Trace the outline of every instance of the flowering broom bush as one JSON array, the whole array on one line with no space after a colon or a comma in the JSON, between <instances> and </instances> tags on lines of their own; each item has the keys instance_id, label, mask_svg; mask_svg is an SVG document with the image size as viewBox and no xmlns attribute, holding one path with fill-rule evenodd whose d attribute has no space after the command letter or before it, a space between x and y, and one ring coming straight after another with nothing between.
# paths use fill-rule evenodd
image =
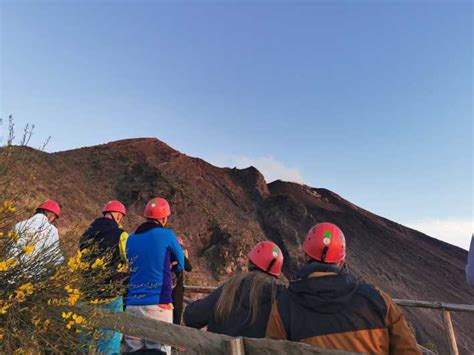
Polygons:
<instances>
[{"instance_id":1,"label":"flowering broom bush","mask_svg":"<svg viewBox=\"0 0 474 355\"><path fill-rule=\"evenodd\" d=\"M31 236L19 243L22 233L14 230L15 223L27 217L27 209L17 207L26 196L11 193L11 185L6 176L10 164L14 163L14 147L10 138L5 146L0 149L0 353L12 354L17 353L26 354L51 353L77 353L90 351L92 343L100 337L100 332L92 327L90 321L94 316L95 307L83 308L75 307L80 304L99 305L103 300L96 298L99 292L106 292L118 295L121 291L121 285L104 284L104 280L110 277L111 271L107 266L110 259L108 255L91 259L88 255L92 254L92 250L77 251L74 256L64 261L59 246L55 245L37 250L36 243L41 242L41 235ZM10 125L10 137L13 137L12 131L13 125Z\"/></svg>"}]
</instances>

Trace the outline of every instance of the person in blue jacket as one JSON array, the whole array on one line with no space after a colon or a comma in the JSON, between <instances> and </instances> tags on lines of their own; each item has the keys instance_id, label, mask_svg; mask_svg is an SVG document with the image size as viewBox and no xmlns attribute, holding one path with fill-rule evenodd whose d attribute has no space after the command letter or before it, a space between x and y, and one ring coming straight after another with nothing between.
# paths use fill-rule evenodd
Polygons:
<instances>
[{"instance_id":1,"label":"person in blue jacket","mask_svg":"<svg viewBox=\"0 0 474 355\"><path fill-rule=\"evenodd\" d=\"M470 248L468 256L468 260L466 268L466 275L467 281L469 285L474 287L474 234L471 239Z\"/></svg>"},{"instance_id":2,"label":"person in blue jacket","mask_svg":"<svg viewBox=\"0 0 474 355\"><path fill-rule=\"evenodd\" d=\"M184 254L175 234L171 229L165 228L171 212L168 202L162 198L154 198L148 202L145 208L144 215L147 221L138 227L135 233L129 236L126 246L126 254L130 270L130 278L127 292L126 307L125 313L132 314L167 322L173 323L172 281L171 273L183 271L184 265ZM171 347L162 344L131 336L125 335L126 352L147 351L153 351L159 353L171 354ZM171 261L177 261L171 269Z\"/></svg>"}]
</instances>

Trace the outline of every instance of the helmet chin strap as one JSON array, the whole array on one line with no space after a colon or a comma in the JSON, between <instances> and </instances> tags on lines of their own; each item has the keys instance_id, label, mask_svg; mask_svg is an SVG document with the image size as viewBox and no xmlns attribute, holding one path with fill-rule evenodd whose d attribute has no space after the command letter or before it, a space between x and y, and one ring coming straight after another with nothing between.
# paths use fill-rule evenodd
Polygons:
<instances>
[{"instance_id":1,"label":"helmet chin strap","mask_svg":"<svg viewBox=\"0 0 474 355\"><path fill-rule=\"evenodd\" d=\"M274 257L269 264L266 270L265 270L268 274L269 272L273 266L277 259Z\"/></svg>"},{"instance_id":2,"label":"helmet chin strap","mask_svg":"<svg viewBox=\"0 0 474 355\"><path fill-rule=\"evenodd\" d=\"M116 222L118 225L119 223L115 217L113 213L114 212L108 212L104 215L108 215L107 214L111 216L111 219L115 220L113 221Z\"/></svg>"},{"instance_id":3,"label":"helmet chin strap","mask_svg":"<svg viewBox=\"0 0 474 355\"><path fill-rule=\"evenodd\" d=\"M325 263L326 259L326 256L329 249L328 246L325 246L323 249L322 253L321 254L321 262Z\"/></svg>"}]
</instances>

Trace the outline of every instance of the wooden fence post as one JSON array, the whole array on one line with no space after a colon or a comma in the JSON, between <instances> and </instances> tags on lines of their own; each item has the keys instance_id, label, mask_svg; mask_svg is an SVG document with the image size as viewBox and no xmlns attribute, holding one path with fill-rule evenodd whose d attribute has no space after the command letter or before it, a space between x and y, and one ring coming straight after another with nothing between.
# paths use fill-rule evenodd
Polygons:
<instances>
[{"instance_id":1,"label":"wooden fence post","mask_svg":"<svg viewBox=\"0 0 474 355\"><path fill-rule=\"evenodd\" d=\"M448 310L444 309L442 310L443 320L445 325L448 343L449 345L450 354L453 355L459 355L459 353L455 336L454 329L450 313Z\"/></svg>"},{"instance_id":2,"label":"wooden fence post","mask_svg":"<svg viewBox=\"0 0 474 355\"><path fill-rule=\"evenodd\" d=\"M244 338L240 337L225 342L226 346L226 350L225 352L226 354L235 355L245 355L245 351L243 339Z\"/></svg>"}]
</instances>

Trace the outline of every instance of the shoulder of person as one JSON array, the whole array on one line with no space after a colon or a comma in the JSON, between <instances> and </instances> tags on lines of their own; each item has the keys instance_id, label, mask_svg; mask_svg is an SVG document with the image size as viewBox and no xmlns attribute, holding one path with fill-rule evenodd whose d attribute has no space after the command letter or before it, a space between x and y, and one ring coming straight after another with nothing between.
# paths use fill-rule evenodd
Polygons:
<instances>
[{"instance_id":1,"label":"shoulder of person","mask_svg":"<svg viewBox=\"0 0 474 355\"><path fill-rule=\"evenodd\" d=\"M284 283L280 282L277 282L276 284L277 289L277 293L279 294L287 290L288 289L288 285Z\"/></svg>"},{"instance_id":2,"label":"shoulder of person","mask_svg":"<svg viewBox=\"0 0 474 355\"><path fill-rule=\"evenodd\" d=\"M173 237L176 238L176 233L171 229L166 227L162 227L160 228L156 228L155 231L159 231L158 232L169 237Z\"/></svg>"},{"instance_id":3,"label":"shoulder of person","mask_svg":"<svg viewBox=\"0 0 474 355\"><path fill-rule=\"evenodd\" d=\"M177 236L175 232L171 229L167 228L163 228L163 229L166 233L167 237L167 239L168 237L170 242L173 241L177 241Z\"/></svg>"},{"instance_id":4,"label":"shoulder of person","mask_svg":"<svg viewBox=\"0 0 474 355\"><path fill-rule=\"evenodd\" d=\"M391 296L386 293L374 285L367 283L360 283L357 290L357 294L361 295L367 299L369 299L376 304L382 309L387 309L391 303L393 303Z\"/></svg>"},{"instance_id":5,"label":"shoulder of person","mask_svg":"<svg viewBox=\"0 0 474 355\"><path fill-rule=\"evenodd\" d=\"M50 225L50 230L54 233L59 234L58 228L55 226L51 224Z\"/></svg>"}]
</instances>

